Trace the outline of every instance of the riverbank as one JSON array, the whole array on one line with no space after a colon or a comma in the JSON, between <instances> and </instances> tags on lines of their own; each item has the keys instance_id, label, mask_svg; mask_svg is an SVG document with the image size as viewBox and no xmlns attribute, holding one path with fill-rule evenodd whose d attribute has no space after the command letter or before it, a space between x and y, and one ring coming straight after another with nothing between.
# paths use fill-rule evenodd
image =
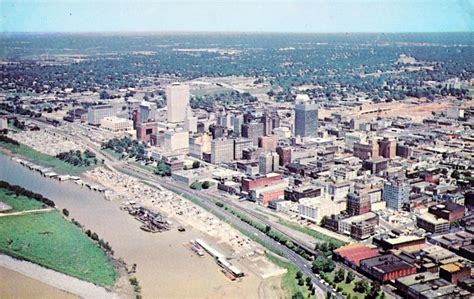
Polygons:
<instances>
[{"instance_id":1,"label":"riverbank","mask_svg":"<svg viewBox=\"0 0 474 299\"><path fill-rule=\"evenodd\" d=\"M34 291L27 287L40 288L40 290L49 291L53 291L52 297L48 294L46 297L50 298L54 297L55 292L58 296L63 295L67 298L78 298L70 294L74 294L79 297L86 298L119 298L114 294L109 292L104 289L93 284L52 270L27 261L19 260L3 254L0 254L0 269L3 268L9 269L15 272L43 283L54 288L36 284L27 279L21 278L25 281L30 284L18 286L24 290L12 290L12 285L8 285L2 286L4 281L0 285L0 297L4 298L8 297L8 293L17 294L28 293ZM40 295L35 293L34 298ZM65 292L57 291L61 290Z\"/></svg>"},{"instance_id":2,"label":"riverbank","mask_svg":"<svg viewBox=\"0 0 474 299\"><path fill-rule=\"evenodd\" d=\"M0 142L0 151L9 156L16 155L20 156L28 160L41 166L46 167L52 168L56 171L62 174L79 175L85 171L91 169L96 166L82 167L78 167L63 161L53 156L48 155L40 152L30 147L23 144L17 145L4 142Z\"/></svg>"},{"instance_id":3,"label":"riverbank","mask_svg":"<svg viewBox=\"0 0 474 299\"><path fill-rule=\"evenodd\" d=\"M0 267L0 281L2 282L0 286L0 297L5 298L39 298L62 299L79 299L79 296L68 293L65 291L61 290L30 277L26 276L8 268Z\"/></svg>"},{"instance_id":4,"label":"riverbank","mask_svg":"<svg viewBox=\"0 0 474 299\"><path fill-rule=\"evenodd\" d=\"M16 163L8 157L0 155L0 180L4 180L42 194L54 201L59 209L67 208L73 217L87 228L95 232L110 243L115 252L114 257L118 259L123 259L128 265L137 264L136 275L142 289L143 298L213 298L217 297L234 298L258 298L260 294L268 294L268 292L262 292L260 288L270 288L274 290L279 288L279 284L269 282L250 270L246 271L246 276L240 281L230 281L220 270L213 259L209 256L199 257L183 245L194 239L204 239L211 245L224 252L229 252L229 247L221 241L184 224L186 232L179 232L175 227L169 231L156 234L147 233L140 229L141 223L120 209L121 202L104 200L104 194L93 192L70 181L61 183L56 180L51 180ZM154 188L150 194L157 193ZM246 265L243 270L249 269Z\"/></svg>"}]
</instances>

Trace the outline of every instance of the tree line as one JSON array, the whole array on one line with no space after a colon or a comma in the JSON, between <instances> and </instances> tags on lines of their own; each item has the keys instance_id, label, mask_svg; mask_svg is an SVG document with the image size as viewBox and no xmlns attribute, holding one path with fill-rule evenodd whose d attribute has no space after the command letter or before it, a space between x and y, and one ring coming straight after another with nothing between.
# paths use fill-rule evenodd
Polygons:
<instances>
[{"instance_id":1,"label":"tree line","mask_svg":"<svg viewBox=\"0 0 474 299\"><path fill-rule=\"evenodd\" d=\"M0 181L0 188L8 190L15 193L15 195L19 196L23 196L31 198L41 202L47 206L55 208L55 203L51 200L41 195L42 194L35 193L20 186L16 185L12 185L5 181Z\"/></svg>"}]
</instances>

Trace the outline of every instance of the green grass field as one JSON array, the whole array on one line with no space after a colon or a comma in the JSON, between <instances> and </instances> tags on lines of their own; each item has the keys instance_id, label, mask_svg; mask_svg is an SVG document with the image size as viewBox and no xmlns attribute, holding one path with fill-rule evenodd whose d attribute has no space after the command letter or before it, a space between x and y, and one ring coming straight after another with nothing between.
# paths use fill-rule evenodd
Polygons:
<instances>
[{"instance_id":1,"label":"green grass field","mask_svg":"<svg viewBox=\"0 0 474 299\"><path fill-rule=\"evenodd\" d=\"M95 164L88 167L82 167L74 166L59 159L53 156L48 155L37 151L32 148L22 144L18 146L10 143L0 142L0 146L10 151L15 154L22 156L26 159L34 163L45 167L49 167L54 168L54 170L60 173L74 175L78 175L85 171L86 171L95 167Z\"/></svg>"},{"instance_id":2,"label":"green grass field","mask_svg":"<svg viewBox=\"0 0 474 299\"><path fill-rule=\"evenodd\" d=\"M90 239L86 236L82 230L67 220L57 211L41 212L18 216L12 216L0 217L0 251L12 256L30 261L77 278L103 286L112 286L116 281L118 274L110 258Z\"/></svg>"},{"instance_id":3,"label":"green grass field","mask_svg":"<svg viewBox=\"0 0 474 299\"><path fill-rule=\"evenodd\" d=\"M302 286L298 285L298 281L296 278L296 273L298 272L298 268L292 264L281 259L271 254L267 254L268 259L279 267L287 269L287 273L283 276L282 281L282 287L287 293L287 298L291 298L294 295L299 291L303 294L304 298L307 298L310 293L307 286L305 285ZM313 295L312 298L316 298Z\"/></svg>"},{"instance_id":4,"label":"green grass field","mask_svg":"<svg viewBox=\"0 0 474 299\"><path fill-rule=\"evenodd\" d=\"M36 200L23 196L17 196L12 192L8 190L0 188L0 201L10 206L13 210L8 212L16 212L29 210L40 209L44 207L42 203Z\"/></svg>"}]
</instances>

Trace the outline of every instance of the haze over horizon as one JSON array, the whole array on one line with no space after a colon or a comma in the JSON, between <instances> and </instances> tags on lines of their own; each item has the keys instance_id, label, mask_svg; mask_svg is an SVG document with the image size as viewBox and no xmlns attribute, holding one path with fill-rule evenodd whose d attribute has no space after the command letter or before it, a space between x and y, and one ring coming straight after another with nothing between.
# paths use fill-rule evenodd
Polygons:
<instances>
[{"instance_id":1,"label":"haze over horizon","mask_svg":"<svg viewBox=\"0 0 474 299\"><path fill-rule=\"evenodd\" d=\"M0 33L17 32L35 32L39 33L60 32L78 33L129 32L177 32L182 33L205 32L219 32L223 33L240 32L277 33L396 33L419 32L474 32L474 0L434 1L355 0L329 1L275 1L271 0L253 1L234 1L226 0L218 2L210 1L151 1L143 0L132 3L128 1L78 1L74 0L66 1L45 0L41 1L21 1L3 0L0 4L1 15L0 24Z\"/></svg>"}]
</instances>

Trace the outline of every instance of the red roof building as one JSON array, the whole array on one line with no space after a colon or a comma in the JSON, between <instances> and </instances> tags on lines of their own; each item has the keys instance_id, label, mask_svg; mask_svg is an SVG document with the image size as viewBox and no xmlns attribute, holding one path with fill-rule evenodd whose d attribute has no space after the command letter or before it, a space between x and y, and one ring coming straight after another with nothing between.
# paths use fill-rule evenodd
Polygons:
<instances>
[{"instance_id":1,"label":"red roof building","mask_svg":"<svg viewBox=\"0 0 474 299\"><path fill-rule=\"evenodd\" d=\"M334 258L357 270L360 265L360 261L364 259L375 257L381 255L376 248L373 248L363 244L356 243L344 246L334 251Z\"/></svg>"}]
</instances>

